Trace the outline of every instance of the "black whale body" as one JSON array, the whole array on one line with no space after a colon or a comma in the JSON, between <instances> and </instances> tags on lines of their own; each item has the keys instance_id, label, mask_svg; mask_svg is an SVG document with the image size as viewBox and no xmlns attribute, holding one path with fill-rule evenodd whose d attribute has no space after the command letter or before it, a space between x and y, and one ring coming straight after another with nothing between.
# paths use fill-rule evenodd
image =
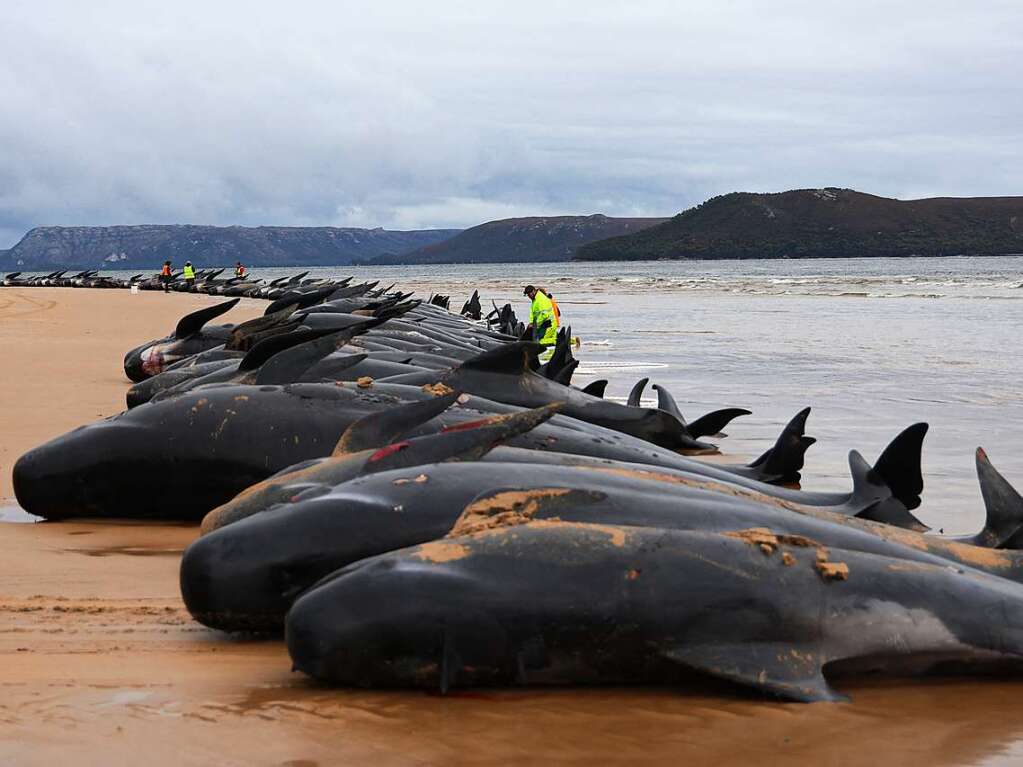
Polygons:
<instances>
[{"instance_id":1,"label":"black whale body","mask_svg":"<svg viewBox=\"0 0 1023 767\"><path fill-rule=\"evenodd\" d=\"M1011 663L1018 670L1023 651L1023 587L1000 578L936 564L908 563L901 558L830 548L828 554L848 579L828 577L815 548L778 542L769 554L739 538L715 533L561 523L519 526L435 542L365 560L338 572L299 598L287 616L287 643L295 668L321 680L348 685L426 687L439 690L485 684L663 682L674 668L710 674L789 701L842 700L823 677L826 664L871 663L871 669L918 672L942 662ZM992 615L999 615L997 631L989 623Z\"/></svg>"}]
</instances>

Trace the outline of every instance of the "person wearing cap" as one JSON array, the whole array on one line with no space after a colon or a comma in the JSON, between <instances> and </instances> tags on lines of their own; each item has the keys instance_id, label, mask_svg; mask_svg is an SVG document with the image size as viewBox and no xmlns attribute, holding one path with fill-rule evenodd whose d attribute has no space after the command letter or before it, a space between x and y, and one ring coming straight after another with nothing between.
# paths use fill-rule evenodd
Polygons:
<instances>
[{"instance_id":1,"label":"person wearing cap","mask_svg":"<svg viewBox=\"0 0 1023 767\"><path fill-rule=\"evenodd\" d=\"M535 341L545 348L544 353L552 351L557 340L558 320L550 298L541 290L532 285L526 285L523 291L523 295L528 296L531 301L529 329L531 329ZM541 331L543 324L547 323L546 327Z\"/></svg>"},{"instance_id":2,"label":"person wearing cap","mask_svg":"<svg viewBox=\"0 0 1023 767\"><path fill-rule=\"evenodd\" d=\"M183 270L183 275L189 290L194 289L195 279L195 271L190 261L186 261Z\"/></svg>"}]
</instances>

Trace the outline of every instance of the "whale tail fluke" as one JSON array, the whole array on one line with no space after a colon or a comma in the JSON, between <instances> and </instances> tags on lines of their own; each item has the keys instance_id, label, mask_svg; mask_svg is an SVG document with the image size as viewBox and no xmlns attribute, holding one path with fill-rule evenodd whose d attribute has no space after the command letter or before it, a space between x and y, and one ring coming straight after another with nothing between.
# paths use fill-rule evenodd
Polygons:
<instances>
[{"instance_id":1,"label":"whale tail fluke","mask_svg":"<svg viewBox=\"0 0 1023 767\"><path fill-rule=\"evenodd\" d=\"M726 408L708 413L687 424L688 432L696 439L705 436L712 436L720 434L726 425L734 419L741 416L750 415L751 411L740 408ZM811 441L806 447L813 443Z\"/></svg>"},{"instance_id":2,"label":"whale tail fluke","mask_svg":"<svg viewBox=\"0 0 1023 767\"><path fill-rule=\"evenodd\" d=\"M772 447L747 466L758 471L758 480L774 484L787 484L796 483L800 480L806 452L817 440L805 435L805 425L812 408L808 407L798 412L785 427Z\"/></svg>"},{"instance_id":3,"label":"whale tail fluke","mask_svg":"<svg viewBox=\"0 0 1023 767\"><path fill-rule=\"evenodd\" d=\"M556 382L568 386L570 385L573 374L580 364L580 361L576 359L572 359L557 373L553 379Z\"/></svg>"},{"instance_id":4,"label":"whale tail fluke","mask_svg":"<svg viewBox=\"0 0 1023 767\"><path fill-rule=\"evenodd\" d=\"M850 514L860 518L922 533L931 529L913 515L901 499L897 497L885 478L863 458L858 451L852 450L849 455L849 463L853 484L853 493L846 505Z\"/></svg>"}]
</instances>

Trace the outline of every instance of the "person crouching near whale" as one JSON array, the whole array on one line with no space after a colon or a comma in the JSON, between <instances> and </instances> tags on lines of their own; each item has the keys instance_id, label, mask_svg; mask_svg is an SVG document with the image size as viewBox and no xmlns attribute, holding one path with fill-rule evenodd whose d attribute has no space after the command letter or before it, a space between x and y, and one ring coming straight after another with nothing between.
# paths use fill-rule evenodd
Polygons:
<instances>
[{"instance_id":1,"label":"person crouching near whale","mask_svg":"<svg viewBox=\"0 0 1023 767\"><path fill-rule=\"evenodd\" d=\"M183 275L189 290L193 290L195 283L195 271L190 261L186 261L183 270Z\"/></svg>"},{"instance_id":2,"label":"person crouching near whale","mask_svg":"<svg viewBox=\"0 0 1023 767\"><path fill-rule=\"evenodd\" d=\"M551 300L546 293L532 285L526 285L522 293L531 299L530 320L527 330L532 332L533 340L540 344L543 348L540 358L544 362L552 356L557 337L559 322Z\"/></svg>"},{"instance_id":3,"label":"person crouching near whale","mask_svg":"<svg viewBox=\"0 0 1023 767\"><path fill-rule=\"evenodd\" d=\"M169 293L169 286L172 279L172 270L171 261L168 260L163 263L159 278L163 286L164 293Z\"/></svg>"}]
</instances>

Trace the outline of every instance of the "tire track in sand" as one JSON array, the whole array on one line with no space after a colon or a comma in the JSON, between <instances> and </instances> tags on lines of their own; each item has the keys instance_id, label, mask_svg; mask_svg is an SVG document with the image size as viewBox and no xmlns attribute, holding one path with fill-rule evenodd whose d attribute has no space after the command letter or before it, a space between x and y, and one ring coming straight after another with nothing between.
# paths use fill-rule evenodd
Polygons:
<instances>
[{"instance_id":1,"label":"tire track in sand","mask_svg":"<svg viewBox=\"0 0 1023 767\"><path fill-rule=\"evenodd\" d=\"M10 296L15 300L9 300L0 305L0 319L7 319L20 318L50 311L58 305L57 300L42 300L29 297L19 292L15 292ZM30 305L26 310L16 302L20 302ZM4 293L5 299L8 294L6 289Z\"/></svg>"}]
</instances>

